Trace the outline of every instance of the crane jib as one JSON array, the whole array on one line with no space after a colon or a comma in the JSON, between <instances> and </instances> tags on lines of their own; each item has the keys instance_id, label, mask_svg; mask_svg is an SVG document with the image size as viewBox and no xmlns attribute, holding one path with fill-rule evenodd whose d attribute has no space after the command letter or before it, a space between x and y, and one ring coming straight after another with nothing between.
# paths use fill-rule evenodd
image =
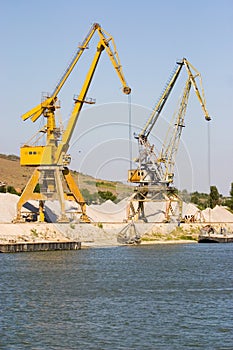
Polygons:
<instances>
[{"instance_id":1,"label":"crane jib","mask_svg":"<svg viewBox=\"0 0 233 350\"><path fill-rule=\"evenodd\" d=\"M174 86L181 71L182 67L184 63L182 60L181 62L177 62L175 67L166 84L162 94L159 100L153 110L145 126L139 135L140 136L144 135L142 136L148 137L154 126L171 92Z\"/></svg>"},{"instance_id":2,"label":"crane jib","mask_svg":"<svg viewBox=\"0 0 233 350\"><path fill-rule=\"evenodd\" d=\"M52 95L53 96L57 95L63 85L75 66L85 49L87 48L90 41L93 35L98 28L100 28L100 26L98 23L94 23L92 27L87 35L83 41L81 45L79 45L77 52L76 52L67 68L56 86Z\"/></svg>"}]
</instances>

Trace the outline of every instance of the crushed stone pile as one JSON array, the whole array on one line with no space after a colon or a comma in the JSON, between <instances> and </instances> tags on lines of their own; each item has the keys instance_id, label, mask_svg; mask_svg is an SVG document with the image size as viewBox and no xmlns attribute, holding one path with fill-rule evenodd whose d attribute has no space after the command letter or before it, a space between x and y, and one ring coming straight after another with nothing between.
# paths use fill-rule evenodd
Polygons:
<instances>
[{"instance_id":1,"label":"crushed stone pile","mask_svg":"<svg viewBox=\"0 0 233 350\"><path fill-rule=\"evenodd\" d=\"M16 206L19 199L19 196L13 194L7 193L0 193L0 222L3 223L8 223L12 221L16 214Z\"/></svg>"},{"instance_id":2,"label":"crushed stone pile","mask_svg":"<svg viewBox=\"0 0 233 350\"><path fill-rule=\"evenodd\" d=\"M127 198L116 204L109 200L99 205L91 205L87 206L87 214L93 223L126 223L127 215L129 204L129 199ZM193 216L203 222L229 222L233 222L233 214L228 211L225 207L217 206L213 209L208 208L202 211L200 211L194 204L183 202L183 217L189 217ZM0 193L0 223L11 223L16 214L16 207L19 197L16 195L8 193ZM166 202L145 202L145 213L149 223L158 222L163 222L165 217L166 207ZM58 201L46 201L45 204L46 218L48 222L55 223L60 215L60 206ZM70 219L70 222L77 222L77 213L80 213L80 206L75 202L66 201L66 211L67 215ZM30 201L23 206L23 211L28 212L32 210L37 211L38 209L38 201ZM177 213L178 207L176 203L172 203L174 212ZM176 220L174 217L174 223Z\"/></svg>"},{"instance_id":3,"label":"crushed stone pile","mask_svg":"<svg viewBox=\"0 0 233 350\"><path fill-rule=\"evenodd\" d=\"M206 208L206 209L202 211L203 219L204 217L205 222L223 222L221 223L228 222L233 222L233 214L225 207L216 205L213 209L209 208Z\"/></svg>"},{"instance_id":4,"label":"crushed stone pile","mask_svg":"<svg viewBox=\"0 0 233 350\"><path fill-rule=\"evenodd\" d=\"M110 199L100 205L93 205L87 206L87 214L90 219L95 222L123 222L126 220L127 214L126 210L127 210L128 201L124 199L125 200L123 200L117 204L113 203Z\"/></svg>"}]
</instances>

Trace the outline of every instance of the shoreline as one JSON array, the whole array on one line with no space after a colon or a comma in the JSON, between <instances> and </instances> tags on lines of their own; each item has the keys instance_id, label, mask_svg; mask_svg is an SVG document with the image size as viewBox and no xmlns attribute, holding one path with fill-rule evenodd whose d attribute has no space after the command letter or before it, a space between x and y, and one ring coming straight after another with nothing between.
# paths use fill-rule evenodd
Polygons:
<instances>
[{"instance_id":1,"label":"shoreline","mask_svg":"<svg viewBox=\"0 0 233 350\"><path fill-rule=\"evenodd\" d=\"M125 223L104 223L102 226L97 223L86 224L73 222L65 224L59 223L42 223L38 222L22 223L0 223L0 244L42 243L50 242L57 243L67 241L80 241L83 248L114 246L123 246L118 241L120 232L129 225ZM140 245L183 244L196 244L200 230L207 223L201 223L183 224L179 227L174 223L135 223L136 231L141 239ZM223 225L231 232L233 229L233 223ZM218 230L224 223L212 225ZM127 235L131 233L126 231Z\"/></svg>"},{"instance_id":2,"label":"shoreline","mask_svg":"<svg viewBox=\"0 0 233 350\"><path fill-rule=\"evenodd\" d=\"M143 241L142 240L141 245L145 245L160 244L187 244L185 243L189 244L194 243L194 244L198 243L197 240L190 240L178 239L175 239L171 240L159 240Z\"/></svg>"}]
</instances>

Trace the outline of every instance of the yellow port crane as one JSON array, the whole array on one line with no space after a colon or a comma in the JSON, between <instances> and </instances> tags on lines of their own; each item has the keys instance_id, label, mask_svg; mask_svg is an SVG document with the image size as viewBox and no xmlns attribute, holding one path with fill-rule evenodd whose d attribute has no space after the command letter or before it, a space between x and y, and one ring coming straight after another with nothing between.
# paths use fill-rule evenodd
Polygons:
<instances>
[{"instance_id":1,"label":"yellow port crane","mask_svg":"<svg viewBox=\"0 0 233 350\"><path fill-rule=\"evenodd\" d=\"M138 158L134 160L138 165L137 169L130 169L128 172L128 181L137 184L133 195L130 202L128 216L129 219L142 219L147 222L144 204L150 201L166 201L165 221L170 222L170 217L174 212L171 202L177 202L179 207L178 221L181 219L182 207L182 202L172 186L174 179L174 172L175 158L178 148L182 131L184 126L184 119L186 112L191 86L193 87L207 121L211 120L207 110L201 76L195 67L184 57L180 62L177 62L174 70L164 89L161 97L150 115L146 124L139 134L134 137L138 140L139 152ZM174 86L180 74L182 67L185 67L188 75L178 110L173 117L174 124L170 126L160 152L157 154L153 145L151 145L148 138L163 109ZM199 89L196 79L199 78L200 91Z\"/></svg>"},{"instance_id":2,"label":"yellow port crane","mask_svg":"<svg viewBox=\"0 0 233 350\"><path fill-rule=\"evenodd\" d=\"M22 194L17 204L17 214L16 221L22 220L22 206L29 200L39 200L39 217L40 221L44 221L44 201L49 199L52 200L58 195L61 211L61 215L58 221L67 221L65 210L65 200L74 200L80 205L81 211L80 221L89 222L89 219L86 214L86 206L85 201L67 166L71 162L71 157L67 152L69 148L69 144L81 110L84 103L96 103L92 100L86 98L87 93L102 52L106 51L115 70L122 84L124 94L130 94L131 90L126 83L113 37L108 33L96 22L91 28L88 34L78 49L71 62L51 95L46 97L40 104L30 110L22 116L23 120L31 119L34 123L40 116L44 116L47 120L46 124L39 132L36 136L34 144L26 144L21 147L20 152L20 162L22 166L27 166L36 167ZM78 97L74 99L74 106L66 127L64 131L56 124L55 111L60 107L58 101L58 95L63 86L88 45L95 32L99 34L99 40L95 54ZM40 133L46 135L46 141L45 145L37 145ZM35 189L38 183L40 186L40 193L35 193Z\"/></svg>"}]
</instances>

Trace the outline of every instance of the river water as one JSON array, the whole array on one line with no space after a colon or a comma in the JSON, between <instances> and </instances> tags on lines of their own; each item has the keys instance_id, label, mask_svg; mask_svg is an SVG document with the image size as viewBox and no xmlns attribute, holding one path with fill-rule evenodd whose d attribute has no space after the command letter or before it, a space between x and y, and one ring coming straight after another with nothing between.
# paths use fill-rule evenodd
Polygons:
<instances>
[{"instance_id":1,"label":"river water","mask_svg":"<svg viewBox=\"0 0 233 350\"><path fill-rule=\"evenodd\" d=\"M35 350L54 349L93 349L104 350L125 349L129 350L164 349L210 349L233 350L233 244L162 244L156 245L86 249L76 251L0 254L0 296L1 300L0 319L0 349L31 349Z\"/></svg>"}]
</instances>

